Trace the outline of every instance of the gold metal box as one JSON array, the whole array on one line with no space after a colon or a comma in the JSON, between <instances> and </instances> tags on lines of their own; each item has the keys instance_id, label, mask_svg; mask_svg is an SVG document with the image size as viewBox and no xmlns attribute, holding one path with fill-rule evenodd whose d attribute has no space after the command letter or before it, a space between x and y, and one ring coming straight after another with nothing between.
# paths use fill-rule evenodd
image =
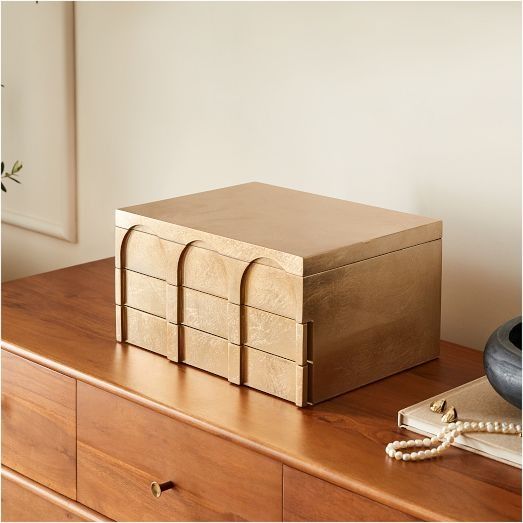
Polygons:
<instances>
[{"instance_id":1,"label":"gold metal box","mask_svg":"<svg viewBox=\"0 0 523 523\"><path fill-rule=\"evenodd\" d=\"M116 210L116 338L166 356L172 361L191 365L228 379L231 383L248 386L302 405L319 402L439 356L442 221L258 183L240 185Z\"/></svg>"}]
</instances>

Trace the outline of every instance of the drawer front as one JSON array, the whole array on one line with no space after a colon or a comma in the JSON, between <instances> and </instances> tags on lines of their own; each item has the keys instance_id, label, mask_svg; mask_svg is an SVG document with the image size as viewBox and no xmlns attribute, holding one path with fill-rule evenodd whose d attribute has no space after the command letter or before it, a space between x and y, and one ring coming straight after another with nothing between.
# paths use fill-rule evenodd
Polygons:
<instances>
[{"instance_id":1,"label":"drawer front","mask_svg":"<svg viewBox=\"0 0 523 523\"><path fill-rule=\"evenodd\" d=\"M116 269L115 278L122 277L122 282L121 303L116 304L124 305L152 314L159 317L166 318L166 299L167 285L165 281L128 270L123 270L120 274L120 269ZM119 297L117 292L117 301Z\"/></svg>"},{"instance_id":2,"label":"drawer front","mask_svg":"<svg viewBox=\"0 0 523 523\"><path fill-rule=\"evenodd\" d=\"M416 519L404 513L339 487L315 477L285 466L283 474L284 480L283 521L415 521Z\"/></svg>"},{"instance_id":3,"label":"drawer front","mask_svg":"<svg viewBox=\"0 0 523 523\"><path fill-rule=\"evenodd\" d=\"M236 344L242 343L249 346L299 363L304 365L306 357L306 325L297 324L294 320L258 309L246 306L241 307L231 304L225 299L188 288L181 287L182 297L180 307L182 311L181 318L181 324L226 339ZM238 322L235 322L234 314L238 314Z\"/></svg>"},{"instance_id":4,"label":"drawer front","mask_svg":"<svg viewBox=\"0 0 523 523\"><path fill-rule=\"evenodd\" d=\"M220 337L185 326L179 326L181 361L187 364L201 369L226 378L228 377L228 341Z\"/></svg>"},{"instance_id":5,"label":"drawer front","mask_svg":"<svg viewBox=\"0 0 523 523\"><path fill-rule=\"evenodd\" d=\"M76 381L61 374L2 350L2 464L72 499L76 499Z\"/></svg>"},{"instance_id":6,"label":"drawer front","mask_svg":"<svg viewBox=\"0 0 523 523\"><path fill-rule=\"evenodd\" d=\"M226 299L188 288L182 287L181 309L182 313L181 321L184 325L227 339L228 335L228 323L227 310L228 302Z\"/></svg>"},{"instance_id":7,"label":"drawer front","mask_svg":"<svg viewBox=\"0 0 523 523\"><path fill-rule=\"evenodd\" d=\"M306 352L306 340L303 336L306 331L306 326L302 324L298 324L293 320L254 308L248 307L242 307L242 341L245 345L303 364L303 359Z\"/></svg>"},{"instance_id":8,"label":"drawer front","mask_svg":"<svg viewBox=\"0 0 523 523\"><path fill-rule=\"evenodd\" d=\"M121 307L124 327L124 341L162 355L167 355L168 334L167 321L163 318L128 307Z\"/></svg>"},{"instance_id":9,"label":"drawer front","mask_svg":"<svg viewBox=\"0 0 523 523\"><path fill-rule=\"evenodd\" d=\"M241 348L242 353L241 358L241 375L242 383L250 387L293 402L302 407L306 402L307 392L306 388L307 380L307 366L300 366L291 361L245 346Z\"/></svg>"},{"instance_id":10,"label":"drawer front","mask_svg":"<svg viewBox=\"0 0 523 523\"><path fill-rule=\"evenodd\" d=\"M111 521L104 517L69 499L2 466L2 492L1 496L2 502L2 521L39 522L97 521Z\"/></svg>"},{"instance_id":11,"label":"drawer front","mask_svg":"<svg viewBox=\"0 0 523 523\"><path fill-rule=\"evenodd\" d=\"M228 441L86 384L78 383L78 501L115 520L132 521L154 521L281 520L282 500L282 464ZM151 494L150 485L153 481L161 482L172 481L176 487L166 491L157 499Z\"/></svg>"}]
</instances>

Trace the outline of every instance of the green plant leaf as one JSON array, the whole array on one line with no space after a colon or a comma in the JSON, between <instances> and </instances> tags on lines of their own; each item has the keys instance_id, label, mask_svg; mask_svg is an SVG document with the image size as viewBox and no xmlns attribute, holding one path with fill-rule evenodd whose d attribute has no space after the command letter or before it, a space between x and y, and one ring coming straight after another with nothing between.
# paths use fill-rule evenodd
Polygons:
<instances>
[{"instance_id":1,"label":"green plant leaf","mask_svg":"<svg viewBox=\"0 0 523 523\"><path fill-rule=\"evenodd\" d=\"M21 170L23 166L22 163L17 160L13 166L12 170L12 174L14 174Z\"/></svg>"},{"instance_id":2,"label":"green plant leaf","mask_svg":"<svg viewBox=\"0 0 523 523\"><path fill-rule=\"evenodd\" d=\"M7 192L7 191L3 183L1 183L1 189L3 192Z\"/></svg>"},{"instance_id":3,"label":"green plant leaf","mask_svg":"<svg viewBox=\"0 0 523 523\"><path fill-rule=\"evenodd\" d=\"M4 163L2 160L1 165L1 174L3 174L4 170Z\"/></svg>"},{"instance_id":4,"label":"green plant leaf","mask_svg":"<svg viewBox=\"0 0 523 523\"><path fill-rule=\"evenodd\" d=\"M14 177L10 177L11 180L19 184L21 184L21 182L15 178Z\"/></svg>"}]
</instances>

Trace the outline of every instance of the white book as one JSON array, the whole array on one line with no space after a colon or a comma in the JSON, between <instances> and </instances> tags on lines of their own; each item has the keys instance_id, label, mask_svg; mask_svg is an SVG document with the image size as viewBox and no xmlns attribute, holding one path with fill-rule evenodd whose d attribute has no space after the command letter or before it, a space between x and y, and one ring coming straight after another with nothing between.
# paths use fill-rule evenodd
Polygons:
<instances>
[{"instance_id":1,"label":"white book","mask_svg":"<svg viewBox=\"0 0 523 523\"><path fill-rule=\"evenodd\" d=\"M429 407L432 401L445 398L448 406L452 405L456 408L459 421L505 421L509 423L521 424L521 410L511 405L495 392L485 376L401 410L398 413L398 425L417 433L430 437L439 433L445 424L441 422L441 414L432 412ZM468 433L455 439L454 446L476 453L501 462L520 468L522 463L522 440L520 436L481 432L479 433Z\"/></svg>"}]
</instances>

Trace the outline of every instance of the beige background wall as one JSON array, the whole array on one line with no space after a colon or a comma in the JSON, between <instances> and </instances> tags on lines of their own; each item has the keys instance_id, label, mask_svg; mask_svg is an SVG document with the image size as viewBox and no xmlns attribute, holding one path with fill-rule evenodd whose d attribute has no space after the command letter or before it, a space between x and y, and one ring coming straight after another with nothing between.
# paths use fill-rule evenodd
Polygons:
<instances>
[{"instance_id":1,"label":"beige background wall","mask_svg":"<svg viewBox=\"0 0 523 523\"><path fill-rule=\"evenodd\" d=\"M113 208L253 180L257 180L443 219L445 232L442 319L442 338L481 349L491 329L520 311L521 187L521 107L520 4L514 3L246 3L94 3L75 5L76 43L78 244L3 224L2 266L4 280L113 255ZM24 184L9 190L32 191L31 178L43 175L25 167ZM16 42L3 40L3 53L16 53ZM2 4L4 20L18 6Z\"/></svg>"}]
</instances>

